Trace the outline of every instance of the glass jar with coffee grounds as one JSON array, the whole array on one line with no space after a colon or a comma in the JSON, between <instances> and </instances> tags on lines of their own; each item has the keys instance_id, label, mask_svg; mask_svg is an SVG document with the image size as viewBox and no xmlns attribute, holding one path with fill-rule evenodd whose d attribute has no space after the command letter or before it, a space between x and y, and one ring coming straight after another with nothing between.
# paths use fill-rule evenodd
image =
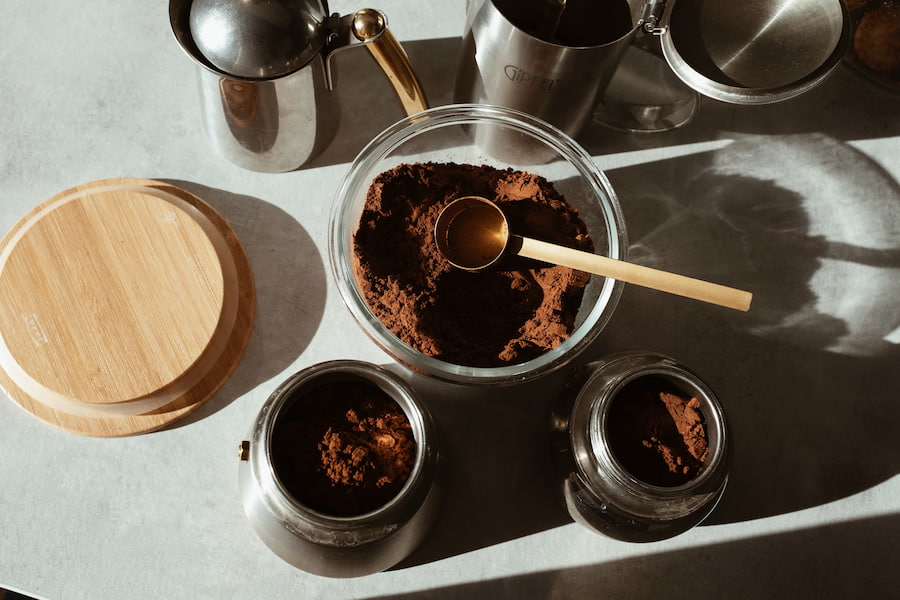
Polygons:
<instances>
[{"instance_id":1,"label":"glass jar with coffee grounds","mask_svg":"<svg viewBox=\"0 0 900 600\"><path fill-rule=\"evenodd\" d=\"M576 369L554 405L552 418L554 459L559 475L560 494L572 519L592 529L616 539L637 542L655 541L675 536L697 525L711 513L724 492L730 464L725 415L715 395L697 375L670 357L649 353L625 353Z\"/></svg>"},{"instance_id":2,"label":"glass jar with coffee grounds","mask_svg":"<svg viewBox=\"0 0 900 600\"><path fill-rule=\"evenodd\" d=\"M284 560L308 572L331 577L355 577L382 571L402 561L418 546L435 520L441 497L436 432L428 410L408 385L387 370L368 363L344 360L321 363L298 372L278 387L262 407L248 440L241 443L239 474L243 507L255 531L266 545Z\"/></svg>"}]
</instances>

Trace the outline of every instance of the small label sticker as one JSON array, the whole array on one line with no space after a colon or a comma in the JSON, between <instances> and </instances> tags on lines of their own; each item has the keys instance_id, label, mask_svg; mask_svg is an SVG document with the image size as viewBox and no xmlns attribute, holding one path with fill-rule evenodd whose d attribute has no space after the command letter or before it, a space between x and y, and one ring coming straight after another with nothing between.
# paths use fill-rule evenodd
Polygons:
<instances>
[{"instance_id":1,"label":"small label sticker","mask_svg":"<svg viewBox=\"0 0 900 600\"><path fill-rule=\"evenodd\" d=\"M35 313L24 314L22 318L30 334L32 340L37 347L41 346L48 343L48 339L43 330L40 324L38 317Z\"/></svg>"},{"instance_id":2,"label":"small label sticker","mask_svg":"<svg viewBox=\"0 0 900 600\"><path fill-rule=\"evenodd\" d=\"M180 222L178 219L177 214L173 211L166 210L164 211L161 219L162 223L169 225L173 225L180 228Z\"/></svg>"}]
</instances>

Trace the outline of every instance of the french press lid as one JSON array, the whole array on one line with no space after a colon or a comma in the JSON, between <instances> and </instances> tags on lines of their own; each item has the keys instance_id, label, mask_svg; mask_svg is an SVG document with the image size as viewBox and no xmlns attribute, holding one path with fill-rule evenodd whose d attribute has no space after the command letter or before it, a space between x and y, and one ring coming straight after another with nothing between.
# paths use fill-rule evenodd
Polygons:
<instances>
[{"instance_id":1,"label":"french press lid","mask_svg":"<svg viewBox=\"0 0 900 600\"><path fill-rule=\"evenodd\" d=\"M707 97L735 104L763 104L781 101L802 94L823 81L837 66L847 51L851 36L849 13L841 0L796 0L789 3L778 0L648 0L642 25L645 32L659 36L663 56L676 75L689 86Z\"/></svg>"},{"instance_id":2,"label":"french press lid","mask_svg":"<svg viewBox=\"0 0 900 600\"><path fill-rule=\"evenodd\" d=\"M288 74L304 66L320 51L327 41L322 24L327 16L327 8L318 0L192 0L189 19L190 34L199 52L216 68L227 74L242 78L273 78Z\"/></svg>"}]
</instances>

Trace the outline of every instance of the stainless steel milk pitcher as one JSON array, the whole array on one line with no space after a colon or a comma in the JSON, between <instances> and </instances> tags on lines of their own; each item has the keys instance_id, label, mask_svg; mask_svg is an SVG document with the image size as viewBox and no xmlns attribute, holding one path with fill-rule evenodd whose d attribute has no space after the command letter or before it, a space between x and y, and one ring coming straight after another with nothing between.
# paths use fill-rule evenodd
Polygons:
<instances>
[{"instance_id":1,"label":"stainless steel milk pitcher","mask_svg":"<svg viewBox=\"0 0 900 600\"><path fill-rule=\"evenodd\" d=\"M594 105L614 74L619 61L635 34L646 21L647 0L608 0L576 3L563 0L468 0L466 25L454 96L456 102L500 105L528 113L554 125L573 137L578 135L591 116Z\"/></svg>"},{"instance_id":2,"label":"stainless steel milk pitcher","mask_svg":"<svg viewBox=\"0 0 900 600\"><path fill-rule=\"evenodd\" d=\"M334 136L339 118L338 102L330 96L333 86L330 59L338 50L365 45L389 79L408 116L428 108L423 92L404 51L387 28L385 16L375 9L363 9L347 16L330 15L326 0L170 0L170 23L179 45L196 62L204 126L214 148L229 161L253 171L280 172L296 169L320 152Z\"/></svg>"}]
</instances>

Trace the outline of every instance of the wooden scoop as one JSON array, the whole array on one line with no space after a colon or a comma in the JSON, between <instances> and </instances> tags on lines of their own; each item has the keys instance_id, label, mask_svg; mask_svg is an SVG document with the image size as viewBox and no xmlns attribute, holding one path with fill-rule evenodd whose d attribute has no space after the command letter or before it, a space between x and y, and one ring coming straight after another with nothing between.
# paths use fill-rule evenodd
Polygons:
<instances>
[{"instance_id":1,"label":"wooden scoop","mask_svg":"<svg viewBox=\"0 0 900 600\"><path fill-rule=\"evenodd\" d=\"M496 263L505 253L514 251L516 255L568 267L649 288L742 311L749 310L752 299L751 293L733 288L553 244L534 239L511 234L505 215L497 205L482 197L467 196L456 199L444 208L435 224L435 239L441 253L455 267L471 271L482 270Z\"/></svg>"}]
</instances>

